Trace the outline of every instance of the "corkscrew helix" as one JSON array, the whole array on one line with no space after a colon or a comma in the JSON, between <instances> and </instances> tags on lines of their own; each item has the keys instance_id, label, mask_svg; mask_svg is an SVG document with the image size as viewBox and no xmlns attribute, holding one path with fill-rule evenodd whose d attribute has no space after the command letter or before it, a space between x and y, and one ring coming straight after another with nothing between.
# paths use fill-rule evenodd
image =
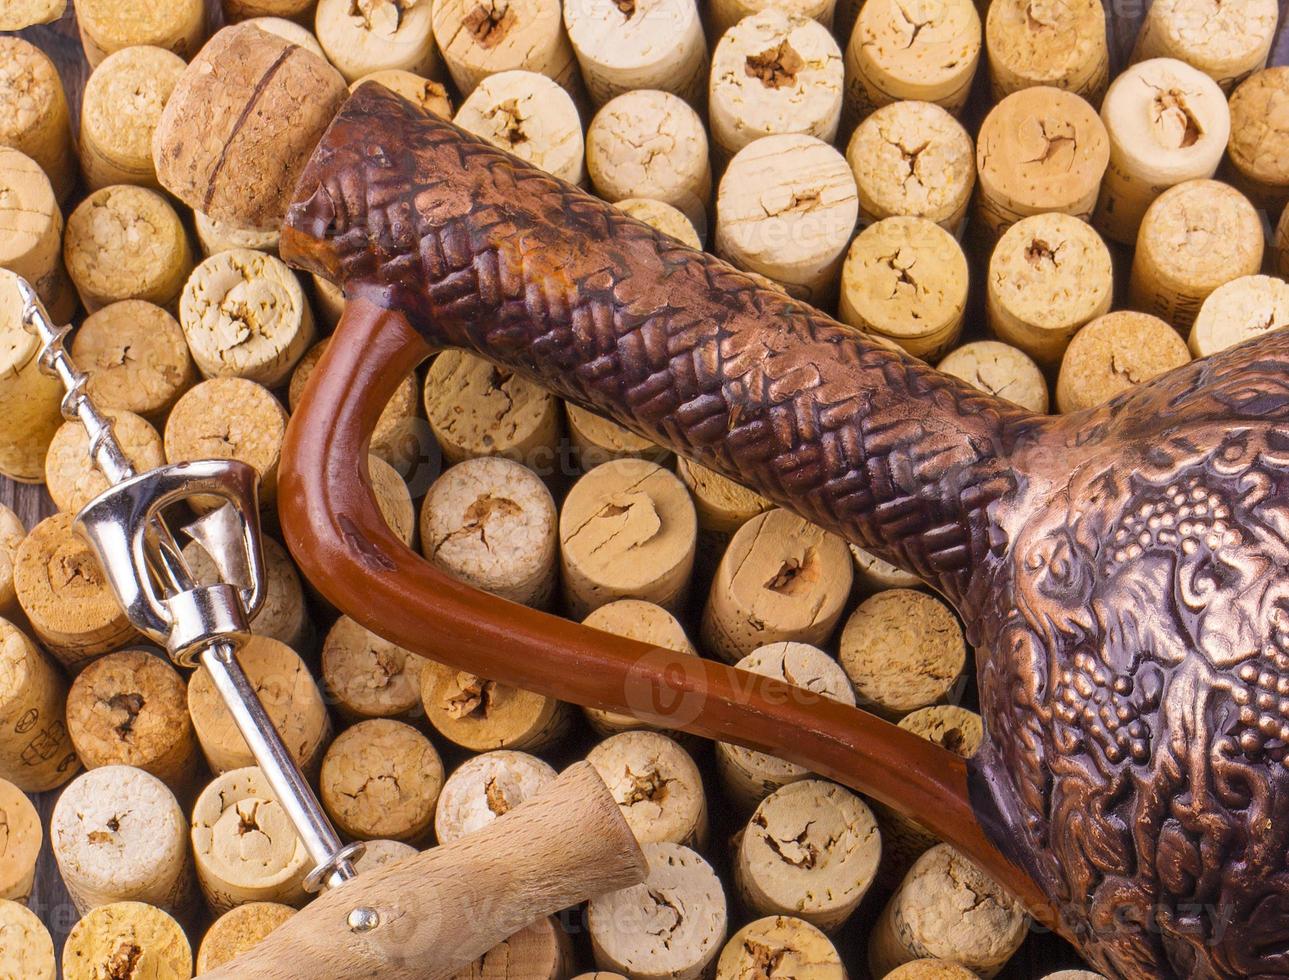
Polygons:
<instances>
[{"instance_id":1,"label":"corkscrew helix","mask_svg":"<svg viewBox=\"0 0 1289 980\"><path fill-rule=\"evenodd\" d=\"M236 655L251 635L249 625L264 601L265 587L258 509L258 476L251 466L235 460L205 460L173 464L137 474L115 437L111 420L94 405L86 390L87 377L77 369L64 344L71 327L54 325L32 286L18 276L23 326L41 341L40 367L63 384L62 415L85 426L89 439L89 455L112 486L77 514L75 527L94 552L132 625L165 649L180 667L205 666L277 799L316 865L303 882L309 892L339 885L355 876L354 862L365 849L361 842L344 845L278 734ZM198 497L218 499L222 504L182 529L207 552L218 569L219 581L209 585L197 583L167 522L165 510ZM353 913L362 922L365 908Z\"/></svg>"}]
</instances>

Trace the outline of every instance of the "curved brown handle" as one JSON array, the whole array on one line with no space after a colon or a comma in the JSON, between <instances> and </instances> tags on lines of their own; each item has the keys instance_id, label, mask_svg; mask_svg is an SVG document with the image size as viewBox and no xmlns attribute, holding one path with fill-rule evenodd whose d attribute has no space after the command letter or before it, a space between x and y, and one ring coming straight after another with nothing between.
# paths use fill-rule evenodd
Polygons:
<instances>
[{"instance_id":1,"label":"curved brown handle","mask_svg":"<svg viewBox=\"0 0 1289 980\"><path fill-rule=\"evenodd\" d=\"M397 384L431 352L429 346L401 315L354 297L290 424L279 476L279 506L285 539L307 577L326 597L370 629L408 649L463 670L582 705L631 713L645 720L782 756L880 801L913 818L965 852L1032 909L1040 908L1044 899L1028 875L991 844L970 802L966 764L959 756L855 708L715 662L656 649L496 598L453 580L406 547L387 527L375 503L365 466L371 431Z\"/></svg>"},{"instance_id":2,"label":"curved brown handle","mask_svg":"<svg viewBox=\"0 0 1289 980\"><path fill-rule=\"evenodd\" d=\"M532 922L591 897L639 883L646 877L645 860L617 805L591 764L580 763L567 770L546 790L475 834L357 877L317 899L246 954L206 975L213 980L318 980L325 977L380 977L384 980L439 980L450 976ZM367 932L354 932L347 923L351 910L361 907L376 911L378 924Z\"/></svg>"}]
</instances>

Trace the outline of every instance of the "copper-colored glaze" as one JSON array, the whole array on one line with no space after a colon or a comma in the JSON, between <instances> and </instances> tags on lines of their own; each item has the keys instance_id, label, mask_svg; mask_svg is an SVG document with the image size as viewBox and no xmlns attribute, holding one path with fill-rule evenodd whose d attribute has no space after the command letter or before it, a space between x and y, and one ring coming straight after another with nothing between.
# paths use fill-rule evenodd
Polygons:
<instances>
[{"instance_id":1,"label":"copper-colored glaze","mask_svg":"<svg viewBox=\"0 0 1289 980\"><path fill-rule=\"evenodd\" d=\"M905 811L975 858L1110 976L1224 977L1289 974L1289 434L1289 338L1278 334L1182 369L1094 411L1058 419L1035 417L891 351L539 172L368 84L342 109L303 176L280 243L284 259L345 285L350 308L290 428L279 486L284 531L307 575L337 606L395 642L466 670L596 707L633 710L673 726L783 755ZM971 764L851 707L785 696L784 686L713 663L669 654L488 597L450 580L403 547L381 520L362 469L368 435L397 382L437 345L469 348L745 484L931 582L958 606L977 650L986 746Z\"/></svg>"}]
</instances>

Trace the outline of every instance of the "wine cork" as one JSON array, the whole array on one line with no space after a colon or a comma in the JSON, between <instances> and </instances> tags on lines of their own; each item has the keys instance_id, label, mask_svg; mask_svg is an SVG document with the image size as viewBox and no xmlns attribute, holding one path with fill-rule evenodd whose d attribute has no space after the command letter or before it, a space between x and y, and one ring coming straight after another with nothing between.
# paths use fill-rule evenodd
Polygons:
<instances>
[{"instance_id":1,"label":"wine cork","mask_svg":"<svg viewBox=\"0 0 1289 980\"><path fill-rule=\"evenodd\" d=\"M1062 359L1056 390L1056 405L1061 413L1067 414L1094 407L1136 386L1190 361L1191 355L1185 343L1171 326L1154 316L1128 311L1119 311L1102 316L1083 327L1073 338ZM1289 302L1284 323L1289 323Z\"/></svg>"},{"instance_id":2,"label":"wine cork","mask_svg":"<svg viewBox=\"0 0 1289 980\"><path fill-rule=\"evenodd\" d=\"M591 183L598 195L611 203L634 198L647 198L667 203L683 212L694 226L706 228L712 185L708 138L701 117L683 100L672 93L654 90L639 90L621 94L606 104L592 119L586 137L586 158Z\"/></svg>"},{"instance_id":3,"label":"wine cork","mask_svg":"<svg viewBox=\"0 0 1289 980\"><path fill-rule=\"evenodd\" d=\"M1289 279L1289 206L1286 206L1275 232L1274 243L1274 249L1276 260L1276 269L1282 278Z\"/></svg>"},{"instance_id":4,"label":"wine cork","mask_svg":"<svg viewBox=\"0 0 1289 980\"><path fill-rule=\"evenodd\" d=\"M175 405L166 424L163 438L168 463L207 459L235 459L251 465L259 475L259 499L262 507L270 507L275 498L277 472L288 417L278 401L266 388L250 380L239 378L215 378L200 383L183 395Z\"/></svg>"},{"instance_id":5,"label":"wine cork","mask_svg":"<svg viewBox=\"0 0 1289 980\"><path fill-rule=\"evenodd\" d=\"M809 135L794 134L765 137L742 149L730 163L718 190L715 246L717 254L741 268L748 268L782 284L791 295L817 305L826 305L836 293L838 273L858 217L858 200L854 178L843 156L827 144Z\"/></svg>"},{"instance_id":6,"label":"wine cork","mask_svg":"<svg viewBox=\"0 0 1289 980\"><path fill-rule=\"evenodd\" d=\"M1001 340L1020 348L1042 366L1058 365L1072 337L1083 325L1109 312L1114 295L1112 258L1106 244L1087 223L1065 214L1051 213L1028 217L1011 226L1003 235L993 253L989 265L986 308L990 329Z\"/></svg>"},{"instance_id":7,"label":"wine cork","mask_svg":"<svg viewBox=\"0 0 1289 980\"><path fill-rule=\"evenodd\" d=\"M891 589L914 589L923 584L917 576L896 567L854 544L850 544L849 549L854 562L855 584L858 591L865 596Z\"/></svg>"},{"instance_id":8,"label":"wine cork","mask_svg":"<svg viewBox=\"0 0 1289 980\"><path fill-rule=\"evenodd\" d=\"M40 816L24 792L8 780L0 779L0 902L26 902L32 890L36 865L43 840L43 831ZM0 936L5 933L0 927Z\"/></svg>"},{"instance_id":9,"label":"wine cork","mask_svg":"<svg viewBox=\"0 0 1289 980\"><path fill-rule=\"evenodd\" d=\"M775 509L748 520L735 534L718 567L703 614L701 634L704 651L732 663L767 644L794 640L820 647L828 641L840 618L853 581L852 560L844 540L782 509Z\"/></svg>"},{"instance_id":10,"label":"wine cork","mask_svg":"<svg viewBox=\"0 0 1289 980\"><path fill-rule=\"evenodd\" d=\"M77 301L62 260L63 217L49 178L32 158L18 150L0 146L0 227L6 232L0 240L0 266L24 278L33 285L54 321L61 324L70 322Z\"/></svg>"},{"instance_id":11,"label":"wine cork","mask_svg":"<svg viewBox=\"0 0 1289 980\"><path fill-rule=\"evenodd\" d=\"M1289 325L1289 284L1276 277L1257 275L1239 278L1218 288L1205 300L1189 336L1189 352L1196 357L1206 357L1272 331Z\"/></svg>"},{"instance_id":12,"label":"wine cork","mask_svg":"<svg viewBox=\"0 0 1289 980\"><path fill-rule=\"evenodd\" d=\"M756 980L773 974L792 977L796 980L845 980L847 974L837 949L824 933L803 919L790 916L776 915L758 919L746 925L732 936L720 954L715 973L716 980Z\"/></svg>"},{"instance_id":13,"label":"wine cork","mask_svg":"<svg viewBox=\"0 0 1289 980\"><path fill-rule=\"evenodd\" d=\"M1047 383L1040 368L1024 351L998 341L977 341L962 346L951 353L937 365L937 369L967 382L977 389L1009 400L1037 414L1047 414L1049 405L1049 395Z\"/></svg>"},{"instance_id":14,"label":"wine cork","mask_svg":"<svg viewBox=\"0 0 1289 980\"><path fill-rule=\"evenodd\" d=\"M648 843L641 846L648 865L647 879L638 885L591 899L586 917L596 964L600 970L617 972L637 980L695 980L708 974L725 941L728 911L721 883L712 867L693 850L674 843Z\"/></svg>"},{"instance_id":15,"label":"wine cork","mask_svg":"<svg viewBox=\"0 0 1289 980\"><path fill-rule=\"evenodd\" d=\"M669 455L665 449L596 413L565 402L565 414L570 441L577 455L579 469L584 473L612 459L631 458L644 459L665 465Z\"/></svg>"},{"instance_id":16,"label":"wine cork","mask_svg":"<svg viewBox=\"0 0 1289 980\"><path fill-rule=\"evenodd\" d=\"M840 319L865 333L885 337L916 357L935 359L952 346L961 333L968 295L968 265L962 249L950 233L928 219L913 217L890 217L868 227L852 243L843 265L840 294Z\"/></svg>"},{"instance_id":17,"label":"wine cork","mask_svg":"<svg viewBox=\"0 0 1289 980\"><path fill-rule=\"evenodd\" d=\"M78 669L95 656L124 647L139 637L121 608L92 551L73 529L74 514L60 513L39 523L19 547L14 567L14 584L19 603L39 641L65 668Z\"/></svg>"},{"instance_id":18,"label":"wine cork","mask_svg":"<svg viewBox=\"0 0 1289 980\"><path fill-rule=\"evenodd\" d=\"M186 66L184 59L164 48L140 45L121 49L107 56L94 70L86 83L81 106L79 147L81 168L87 187L94 190L118 184L136 184L160 190L151 151L152 137L165 104Z\"/></svg>"},{"instance_id":19,"label":"wine cork","mask_svg":"<svg viewBox=\"0 0 1289 980\"><path fill-rule=\"evenodd\" d=\"M696 656L697 652L685 632L684 628L672 613L655 604L635 599L621 599L598 607L582 620L583 625L615 635L622 636L648 644L656 649L668 650ZM583 711L591 728L603 738L622 732L650 728L632 715L593 708L584 708Z\"/></svg>"},{"instance_id":20,"label":"wine cork","mask_svg":"<svg viewBox=\"0 0 1289 980\"><path fill-rule=\"evenodd\" d=\"M378 507L387 525L409 548L414 546L417 529L416 511L410 495L410 489L397 470L378 456L368 454L368 470Z\"/></svg>"},{"instance_id":21,"label":"wine cork","mask_svg":"<svg viewBox=\"0 0 1289 980\"><path fill-rule=\"evenodd\" d=\"M341 616L328 633L321 651L322 679L328 702L347 720L354 721L365 718L408 717L420 710L420 676L426 660L376 635L346 616Z\"/></svg>"},{"instance_id":22,"label":"wine cork","mask_svg":"<svg viewBox=\"0 0 1289 980\"><path fill-rule=\"evenodd\" d=\"M705 850L708 834L708 811L701 773L690 754L677 742L663 734L651 731L628 731L611 736L592 749L586 758L601 776L635 836L643 844L669 842Z\"/></svg>"},{"instance_id":23,"label":"wine cork","mask_svg":"<svg viewBox=\"0 0 1289 980\"><path fill-rule=\"evenodd\" d=\"M0 617L13 615L18 609L16 595L13 584L13 567L19 545L26 536L26 529L13 511L0 503Z\"/></svg>"},{"instance_id":24,"label":"wine cork","mask_svg":"<svg viewBox=\"0 0 1289 980\"><path fill-rule=\"evenodd\" d=\"M159 193L142 187L119 185L98 189L83 201L68 219L64 244L64 257L69 274L87 311L92 313L109 304L126 299L143 299L174 311L194 262L185 230L172 206Z\"/></svg>"},{"instance_id":25,"label":"wine cork","mask_svg":"<svg viewBox=\"0 0 1289 980\"><path fill-rule=\"evenodd\" d=\"M734 877L740 898L749 910L759 915L795 915L824 931L839 928L857 907L874 880L881 854L882 838L871 810L858 796L841 787L822 780L796 781L776 791L760 803L739 842Z\"/></svg>"},{"instance_id":26,"label":"wine cork","mask_svg":"<svg viewBox=\"0 0 1289 980\"><path fill-rule=\"evenodd\" d=\"M713 54L708 104L712 138L719 159L727 160L757 138L782 133L805 133L831 144L838 133L845 85L842 51L826 27L807 17L791 15L773 6L746 17L722 35Z\"/></svg>"},{"instance_id":27,"label":"wine cork","mask_svg":"<svg viewBox=\"0 0 1289 980\"><path fill-rule=\"evenodd\" d=\"M172 52L185 60L195 55L205 39L205 13L202 0L176 0L163 4L156 4L143 0L74 0L76 19L84 52L91 68L95 68L110 55L122 49L135 46L155 46Z\"/></svg>"},{"instance_id":28,"label":"wine cork","mask_svg":"<svg viewBox=\"0 0 1289 980\"><path fill-rule=\"evenodd\" d=\"M650 601L674 613L684 605L694 559L697 524L694 507L683 484L672 473L646 460L623 459L607 462L579 479L568 493L559 517L560 560L565 601L571 615L581 620L597 607L624 597Z\"/></svg>"},{"instance_id":29,"label":"wine cork","mask_svg":"<svg viewBox=\"0 0 1289 980\"><path fill-rule=\"evenodd\" d=\"M234 249L213 254L196 266L183 289L178 315L197 367L205 377L242 377L273 389L284 384L313 341L315 332L311 309L296 276L279 258L249 249Z\"/></svg>"},{"instance_id":30,"label":"wine cork","mask_svg":"<svg viewBox=\"0 0 1289 980\"><path fill-rule=\"evenodd\" d=\"M536 751L554 743L564 735L571 721L568 706L551 698L489 680L427 661L421 673L420 694L428 721L443 736L453 743L476 753L500 749Z\"/></svg>"},{"instance_id":31,"label":"wine cork","mask_svg":"<svg viewBox=\"0 0 1289 980\"><path fill-rule=\"evenodd\" d=\"M1265 243L1261 220L1250 202L1231 186L1216 181L1196 180L1173 187L1160 196L1147 212L1139 232L1129 287L1129 302L1133 308L1159 316L1183 332L1188 332L1205 300L1222 284L1261 272Z\"/></svg>"},{"instance_id":32,"label":"wine cork","mask_svg":"<svg viewBox=\"0 0 1289 980\"><path fill-rule=\"evenodd\" d=\"M533 382L495 366L480 357L460 350L448 350L437 356L429 368L424 390L424 403L429 424L447 462L453 464L479 456L504 456L539 470L556 459L556 447L560 434L558 400Z\"/></svg>"},{"instance_id":33,"label":"wine cork","mask_svg":"<svg viewBox=\"0 0 1289 980\"><path fill-rule=\"evenodd\" d=\"M350 92L356 91L359 86L369 81L376 82L426 111L445 119L452 119L453 108L450 96L445 86L441 83L402 69L387 69L373 72L358 79L350 85Z\"/></svg>"},{"instance_id":34,"label":"wine cork","mask_svg":"<svg viewBox=\"0 0 1289 980\"><path fill-rule=\"evenodd\" d=\"M390 399L378 420L371 438L370 452L384 460L401 473L407 473L417 459L420 448L414 432L414 420L417 414L418 384L415 372L409 374ZM290 381L288 400L292 413L297 409L309 378L329 343L329 339L324 339L311 348L298 363Z\"/></svg>"},{"instance_id":35,"label":"wine cork","mask_svg":"<svg viewBox=\"0 0 1289 980\"><path fill-rule=\"evenodd\" d=\"M464 97L468 97L487 76L511 70L526 70L547 76L575 97L581 95L581 80L575 56L564 27L560 0L446 0L433 6L433 26L435 38L453 81Z\"/></svg>"},{"instance_id":36,"label":"wine cork","mask_svg":"<svg viewBox=\"0 0 1289 980\"><path fill-rule=\"evenodd\" d=\"M534 472L513 460L498 458L475 458L448 469L434 482L422 505L420 528L423 552L429 560L458 579L512 601L541 608L549 604L554 591L558 548L556 506L548 488Z\"/></svg>"},{"instance_id":37,"label":"wine cork","mask_svg":"<svg viewBox=\"0 0 1289 980\"><path fill-rule=\"evenodd\" d=\"M141 770L122 765L112 765L88 770L72 781L60 796L51 817L50 842L62 878L78 911L83 915L95 908L123 901L146 902L179 917L187 914L194 894L187 839L187 821L173 793L161 780Z\"/></svg>"},{"instance_id":38,"label":"wine cork","mask_svg":"<svg viewBox=\"0 0 1289 980\"><path fill-rule=\"evenodd\" d=\"M299 656L283 643L266 637L253 637L238 651L238 658L251 684L296 764L305 774L316 773L331 736L330 720L316 683ZM194 730L211 770L218 774L253 765L254 759L207 670L200 666L190 679L187 699Z\"/></svg>"},{"instance_id":39,"label":"wine cork","mask_svg":"<svg viewBox=\"0 0 1289 980\"><path fill-rule=\"evenodd\" d=\"M701 104L708 68L706 40L695 0L571 0L563 5L564 23L580 66L583 79L594 103L598 106L625 92L643 88L671 92L697 108Z\"/></svg>"},{"instance_id":40,"label":"wine cork","mask_svg":"<svg viewBox=\"0 0 1289 980\"><path fill-rule=\"evenodd\" d=\"M954 705L935 705L912 712L899 721L899 727L930 741L966 759L974 758L981 745L984 735L982 718L975 712ZM920 824L875 801L873 808L879 820L883 837L883 859L880 878L894 887L898 885L916 859L939 842L937 837L922 828Z\"/></svg>"},{"instance_id":41,"label":"wine cork","mask_svg":"<svg viewBox=\"0 0 1289 980\"><path fill-rule=\"evenodd\" d=\"M191 838L198 881L211 911L218 916L236 906L252 902L274 902L298 908L308 899L302 882L314 864L260 769L253 766L229 771L217 777L202 791L192 811Z\"/></svg>"},{"instance_id":42,"label":"wine cork","mask_svg":"<svg viewBox=\"0 0 1289 980\"><path fill-rule=\"evenodd\" d=\"M979 15L972 0L936 0L920 5L912 18L900 0L877 0L863 4L845 52L846 98L849 116L859 122L877 108L903 99L935 103L956 114L966 102L980 57L982 29Z\"/></svg>"},{"instance_id":43,"label":"wine cork","mask_svg":"<svg viewBox=\"0 0 1289 980\"><path fill-rule=\"evenodd\" d=\"M388 719L372 719L357 723L336 737L323 760L320 777L320 798L339 831L356 839L385 838L415 844L427 843L433 827L436 805L445 778L440 756L427 738L408 724Z\"/></svg>"},{"instance_id":44,"label":"wine cork","mask_svg":"<svg viewBox=\"0 0 1289 980\"><path fill-rule=\"evenodd\" d=\"M993 96L996 102L1024 88L1048 86L1068 91L1083 97L1095 106L1101 102L1109 82L1110 64L1105 10L1100 0L1076 0L1069 2L1003 0L989 5L985 25L986 46Z\"/></svg>"},{"instance_id":45,"label":"wine cork","mask_svg":"<svg viewBox=\"0 0 1289 980\"><path fill-rule=\"evenodd\" d=\"M311 275L315 313L317 317L325 326L328 331L334 330L344 312L345 300L343 292L340 287L317 275ZM325 344L325 340L319 343Z\"/></svg>"},{"instance_id":46,"label":"wine cork","mask_svg":"<svg viewBox=\"0 0 1289 980\"><path fill-rule=\"evenodd\" d=\"M63 980L99 980L121 976L181 980L188 980L192 975L193 964L190 944L178 922L163 910L141 902L118 902L95 909L74 925L65 943L62 956Z\"/></svg>"},{"instance_id":47,"label":"wine cork","mask_svg":"<svg viewBox=\"0 0 1289 980\"><path fill-rule=\"evenodd\" d=\"M403 860L419 853L415 847L399 841L378 839L365 842L365 852L354 862L356 872L361 873L377 869Z\"/></svg>"},{"instance_id":48,"label":"wine cork","mask_svg":"<svg viewBox=\"0 0 1289 980\"><path fill-rule=\"evenodd\" d=\"M42 792L60 786L78 772L80 765L64 721L67 692L66 680L44 654L15 626L0 618L0 777L31 793Z\"/></svg>"},{"instance_id":49,"label":"wine cork","mask_svg":"<svg viewBox=\"0 0 1289 980\"><path fill-rule=\"evenodd\" d=\"M773 502L708 468L679 457L675 468L678 475L689 491L695 507L699 530L697 549L699 562L707 568L714 568L735 532L750 519L773 508Z\"/></svg>"},{"instance_id":50,"label":"wine cork","mask_svg":"<svg viewBox=\"0 0 1289 980\"><path fill-rule=\"evenodd\" d=\"M44 475L43 464L48 447L63 420L60 408L64 390L58 380L44 373L39 364L40 340L22 326L23 302L19 294L14 274L0 268L0 476L27 483L41 482Z\"/></svg>"},{"instance_id":51,"label":"wine cork","mask_svg":"<svg viewBox=\"0 0 1289 980\"><path fill-rule=\"evenodd\" d=\"M315 33L328 59L350 83L377 70L401 69L425 76L435 75L439 60L432 29L432 8L430 0L318 0L315 21Z\"/></svg>"},{"instance_id":52,"label":"wine cork","mask_svg":"<svg viewBox=\"0 0 1289 980\"><path fill-rule=\"evenodd\" d=\"M24 906L14 901L0 900L0 935L5 940L0 945L0 975L25 980L57 980L54 945L47 928L37 915Z\"/></svg>"},{"instance_id":53,"label":"wine cork","mask_svg":"<svg viewBox=\"0 0 1289 980\"><path fill-rule=\"evenodd\" d=\"M1282 211L1289 199L1289 67L1276 67L1254 74L1238 87L1230 98L1231 134L1227 155L1235 174L1236 185L1258 206L1274 217Z\"/></svg>"},{"instance_id":54,"label":"wine cork","mask_svg":"<svg viewBox=\"0 0 1289 980\"><path fill-rule=\"evenodd\" d=\"M276 255L280 237L277 229L266 231L239 227L215 220L200 211L194 211L194 226L200 248L204 256L211 256L220 252L238 249L250 249Z\"/></svg>"},{"instance_id":55,"label":"wine cork","mask_svg":"<svg viewBox=\"0 0 1289 980\"><path fill-rule=\"evenodd\" d=\"M885 980L979 980L978 975L957 963L947 960L925 958L904 963L886 975Z\"/></svg>"},{"instance_id":56,"label":"wine cork","mask_svg":"<svg viewBox=\"0 0 1289 980\"><path fill-rule=\"evenodd\" d=\"M616 207L658 231L671 236L683 244L698 250L702 249L702 239L694 223L679 209L664 202L646 198L629 198L616 201Z\"/></svg>"},{"instance_id":57,"label":"wine cork","mask_svg":"<svg viewBox=\"0 0 1289 980\"><path fill-rule=\"evenodd\" d=\"M306 603L301 578L288 552L280 543L263 534L261 540L265 587L265 594L261 608L251 624L251 633L278 641L296 650L306 650L313 646L313 626ZM195 580L202 585L213 585L222 580L215 562L198 542L193 541L182 550Z\"/></svg>"},{"instance_id":58,"label":"wine cork","mask_svg":"<svg viewBox=\"0 0 1289 980\"><path fill-rule=\"evenodd\" d=\"M965 666L966 647L961 625L944 601L925 593L899 589L876 594L863 602L848 619L840 639L839 659L854 687L857 705L895 721L912 711L943 701L950 695Z\"/></svg>"},{"instance_id":59,"label":"wine cork","mask_svg":"<svg viewBox=\"0 0 1289 980\"><path fill-rule=\"evenodd\" d=\"M72 144L68 104L57 68L47 55L34 45L20 37L0 36L0 145L16 149L33 159L47 175L58 200L65 201L76 181L77 166Z\"/></svg>"},{"instance_id":60,"label":"wine cork","mask_svg":"<svg viewBox=\"0 0 1289 980\"><path fill-rule=\"evenodd\" d=\"M511 751L494 751L470 758L449 776L439 796L434 819L435 836L439 845L448 844L482 829L529 798L539 793L556 778L556 771L544 761L527 753Z\"/></svg>"},{"instance_id":61,"label":"wine cork","mask_svg":"<svg viewBox=\"0 0 1289 980\"><path fill-rule=\"evenodd\" d=\"M1093 222L1104 236L1125 244L1133 244L1147 209L1167 189L1188 180L1210 178L1215 172L1225 151L1231 131L1229 106L1219 86L1206 75L1182 62L1171 59L1155 59L1129 67L1111 83L1100 113L1109 138L1110 155Z\"/></svg>"},{"instance_id":62,"label":"wine cork","mask_svg":"<svg viewBox=\"0 0 1289 980\"><path fill-rule=\"evenodd\" d=\"M553 916L537 921L491 949L482 957L456 973L450 980L559 980L568 975L573 954L569 937Z\"/></svg>"},{"instance_id":63,"label":"wine cork","mask_svg":"<svg viewBox=\"0 0 1289 980\"><path fill-rule=\"evenodd\" d=\"M83 424L77 420L64 423L56 433L47 453L45 464L45 483L57 509L75 514L112 485L99 470L90 452L89 436ZM165 459L161 436L151 424L135 413L103 408L102 414L111 421L114 434L126 457L139 474L164 465Z\"/></svg>"},{"instance_id":64,"label":"wine cork","mask_svg":"<svg viewBox=\"0 0 1289 980\"><path fill-rule=\"evenodd\" d=\"M947 844L939 844L919 857L881 914L869 942L869 963L874 976L886 976L901 964L924 958L946 959L959 963L984 979L995 976L1024 940L1028 924L1024 909L973 864Z\"/></svg>"},{"instance_id":65,"label":"wine cork","mask_svg":"<svg viewBox=\"0 0 1289 980\"><path fill-rule=\"evenodd\" d=\"M980 190L977 213L996 238L1025 217L1058 211L1087 221L1093 213L1110 158L1111 146L1104 124L1087 101L1071 92L1044 86L1023 89L1003 99L987 116L978 135L977 154Z\"/></svg>"},{"instance_id":66,"label":"wine cork","mask_svg":"<svg viewBox=\"0 0 1289 980\"><path fill-rule=\"evenodd\" d=\"M771 9L780 10L793 17L812 19L830 31L834 26L834 12L839 5L837 0L711 0L706 11L709 28L708 33L714 43L719 41L729 30L747 17ZM837 31L834 36L848 38L850 33Z\"/></svg>"},{"instance_id":67,"label":"wine cork","mask_svg":"<svg viewBox=\"0 0 1289 980\"><path fill-rule=\"evenodd\" d=\"M1102 975L1091 971L1076 969L1062 970L1047 975L1042 980L1106 980Z\"/></svg>"},{"instance_id":68,"label":"wine cork","mask_svg":"<svg viewBox=\"0 0 1289 980\"><path fill-rule=\"evenodd\" d=\"M160 428L178 398L195 383L196 374L182 329L174 318L162 308L142 300L125 300L105 307L86 318L72 340L71 355L88 378L86 392L100 409L134 412Z\"/></svg>"},{"instance_id":69,"label":"wine cork","mask_svg":"<svg viewBox=\"0 0 1289 980\"><path fill-rule=\"evenodd\" d=\"M233 23L243 20L252 19L261 29L265 29L260 20L279 20L285 23L295 23L284 18L303 18L310 14L315 4L315 0L221 0L226 22ZM308 33L304 28L299 29Z\"/></svg>"},{"instance_id":70,"label":"wine cork","mask_svg":"<svg viewBox=\"0 0 1289 980\"><path fill-rule=\"evenodd\" d=\"M1278 0L1160 0L1147 8L1133 53L1134 63L1157 58L1176 58L1205 73L1228 92L1251 73L1266 66L1276 32L1279 16Z\"/></svg>"},{"instance_id":71,"label":"wine cork","mask_svg":"<svg viewBox=\"0 0 1289 980\"><path fill-rule=\"evenodd\" d=\"M778 642L761 647L739 661L736 666L740 669L786 682L807 693L794 693L793 697L811 703L825 698L855 705L855 694L845 672L837 662L817 647L798 642ZM754 809L769 795L792 782L808 778L810 774L806 768L770 755L726 742L716 742L717 766L726 797L747 812Z\"/></svg>"},{"instance_id":72,"label":"wine cork","mask_svg":"<svg viewBox=\"0 0 1289 980\"><path fill-rule=\"evenodd\" d=\"M582 125L575 104L566 91L548 77L535 72L515 70L492 75L483 80L463 102L454 119L456 125L569 183L585 185L587 179Z\"/></svg>"},{"instance_id":73,"label":"wine cork","mask_svg":"<svg viewBox=\"0 0 1289 980\"><path fill-rule=\"evenodd\" d=\"M857 185L862 225L899 215L927 218L957 236L965 223L976 178L975 152L971 136L949 112L931 102L899 101L876 110L858 126L847 145L846 156Z\"/></svg>"},{"instance_id":74,"label":"wine cork","mask_svg":"<svg viewBox=\"0 0 1289 980\"><path fill-rule=\"evenodd\" d=\"M19 31L31 26L56 22L66 13L67 0L10 0L0 12L0 31Z\"/></svg>"},{"instance_id":75,"label":"wine cork","mask_svg":"<svg viewBox=\"0 0 1289 980\"><path fill-rule=\"evenodd\" d=\"M67 728L77 753L88 770L109 766L127 766L142 770L164 783L186 805L195 795L195 781L201 770L193 726L188 714L185 683L163 658L143 650L124 650L104 656L90 664L73 682L67 700Z\"/></svg>"},{"instance_id":76,"label":"wine cork","mask_svg":"<svg viewBox=\"0 0 1289 980\"><path fill-rule=\"evenodd\" d=\"M196 958L196 975L211 972L253 948L277 928L294 915L296 910L288 906L271 902L253 902L230 909L212 923L201 941Z\"/></svg>"}]
</instances>

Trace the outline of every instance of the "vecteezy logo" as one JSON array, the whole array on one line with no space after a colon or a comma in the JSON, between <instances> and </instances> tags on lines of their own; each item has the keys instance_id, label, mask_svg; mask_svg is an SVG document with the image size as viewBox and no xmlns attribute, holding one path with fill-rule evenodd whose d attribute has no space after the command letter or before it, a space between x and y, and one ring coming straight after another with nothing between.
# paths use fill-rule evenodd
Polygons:
<instances>
[{"instance_id":1,"label":"vecteezy logo","mask_svg":"<svg viewBox=\"0 0 1289 980\"><path fill-rule=\"evenodd\" d=\"M698 656L656 647L642 656L632 666L624 679L624 700L631 714L643 722L662 728L684 728L699 717L707 700L706 674L703 662Z\"/></svg>"}]
</instances>

